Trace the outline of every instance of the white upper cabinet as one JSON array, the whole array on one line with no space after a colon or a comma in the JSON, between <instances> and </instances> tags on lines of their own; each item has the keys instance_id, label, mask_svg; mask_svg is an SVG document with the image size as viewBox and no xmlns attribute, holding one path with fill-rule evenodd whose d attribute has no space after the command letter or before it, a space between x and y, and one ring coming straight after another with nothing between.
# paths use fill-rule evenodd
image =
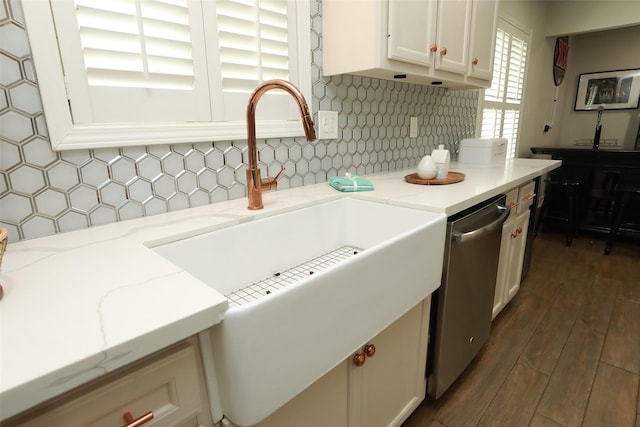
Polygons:
<instances>
[{"instance_id":1,"label":"white upper cabinet","mask_svg":"<svg viewBox=\"0 0 640 427\"><path fill-rule=\"evenodd\" d=\"M365 2L354 0L323 0L323 71L326 76L338 74L353 74L412 83L475 88L490 86L497 13L497 0L389 0Z\"/></svg>"},{"instance_id":2,"label":"white upper cabinet","mask_svg":"<svg viewBox=\"0 0 640 427\"><path fill-rule=\"evenodd\" d=\"M471 34L472 34L469 53L468 75L475 78L491 81L493 70L493 61L495 46L497 26L498 6L498 0L475 0L472 7L471 22Z\"/></svg>"}]
</instances>

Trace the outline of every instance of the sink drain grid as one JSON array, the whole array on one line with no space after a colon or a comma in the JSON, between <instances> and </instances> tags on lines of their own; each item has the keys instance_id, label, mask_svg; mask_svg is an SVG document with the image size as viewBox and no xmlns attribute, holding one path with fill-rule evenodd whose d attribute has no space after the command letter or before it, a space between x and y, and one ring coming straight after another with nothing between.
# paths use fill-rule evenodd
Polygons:
<instances>
[{"instance_id":1,"label":"sink drain grid","mask_svg":"<svg viewBox=\"0 0 640 427\"><path fill-rule=\"evenodd\" d=\"M229 307L239 306L264 297L277 290L299 281L314 274L351 257L362 251L362 249L352 246L344 246L337 249L305 262L296 266L273 275L236 291L225 296L229 299Z\"/></svg>"}]
</instances>

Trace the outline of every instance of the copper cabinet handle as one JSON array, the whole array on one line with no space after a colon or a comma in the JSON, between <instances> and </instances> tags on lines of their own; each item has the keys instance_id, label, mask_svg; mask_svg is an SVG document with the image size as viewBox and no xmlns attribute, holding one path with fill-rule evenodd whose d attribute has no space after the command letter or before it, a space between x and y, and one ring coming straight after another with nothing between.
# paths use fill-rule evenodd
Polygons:
<instances>
[{"instance_id":1,"label":"copper cabinet handle","mask_svg":"<svg viewBox=\"0 0 640 427\"><path fill-rule=\"evenodd\" d=\"M358 353L354 355L353 359L355 366L359 367L363 365L365 363L366 359L365 355L362 353Z\"/></svg>"},{"instance_id":2,"label":"copper cabinet handle","mask_svg":"<svg viewBox=\"0 0 640 427\"><path fill-rule=\"evenodd\" d=\"M519 235L518 234L517 230L515 230L511 233L511 237L514 238L515 238Z\"/></svg>"},{"instance_id":3,"label":"copper cabinet handle","mask_svg":"<svg viewBox=\"0 0 640 427\"><path fill-rule=\"evenodd\" d=\"M440 54L444 56L445 55L447 54L447 48L445 48L447 47L443 48L440 50Z\"/></svg>"},{"instance_id":4,"label":"copper cabinet handle","mask_svg":"<svg viewBox=\"0 0 640 427\"><path fill-rule=\"evenodd\" d=\"M518 206L519 204L519 202L509 202L509 206L510 208L514 208Z\"/></svg>"},{"instance_id":5,"label":"copper cabinet handle","mask_svg":"<svg viewBox=\"0 0 640 427\"><path fill-rule=\"evenodd\" d=\"M528 194L522 198L525 200L530 201L534 199L536 195L535 193L531 193L533 194Z\"/></svg>"},{"instance_id":6,"label":"copper cabinet handle","mask_svg":"<svg viewBox=\"0 0 640 427\"><path fill-rule=\"evenodd\" d=\"M364 353L366 356L367 357L372 357L375 355L376 349L374 345L372 344L367 344L364 348Z\"/></svg>"},{"instance_id":7,"label":"copper cabinet handle","mask_svg":"<svg viewBox=\"0 0 640 427\"><path fill-rule=\"evenodd\" d=\"M433 43L430 47L430 51L433 53L435 53L436 52L438 48L436 43Z\"/></svg>"},{"instance_id":8,"label":"copper cabinet handle","mask_svg":"<svg viewBox=\"0 0 640 427\"><path fill-rule=\"evenodd\" d=\"M474 57L472 60L472 65L474 65L474 66L478 64L479 60L478 62L478 58Z\"/></svg>"},{"instance_id":9,"label":"copper cabinet handle","mask_svg":"<svg viewBox=\"0 0 640 427\"><path fill-rule=\"evenodd\" d=\"M130 412L126 411L123 415L124 420L127 424L123 427L138 427L150 421L154 418L153 412L149 412L134 420Z\"/></svg>"}]
</instances>

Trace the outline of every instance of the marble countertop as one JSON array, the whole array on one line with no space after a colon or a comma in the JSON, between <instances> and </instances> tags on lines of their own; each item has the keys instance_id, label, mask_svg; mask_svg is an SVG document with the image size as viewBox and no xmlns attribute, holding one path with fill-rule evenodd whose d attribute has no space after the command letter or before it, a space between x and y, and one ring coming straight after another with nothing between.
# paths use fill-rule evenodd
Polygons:
<instances>
[{"instance_id":1,"label":"marble countertop","mask_svg":"<svg viewBox=\"0 0 640 427\"><path fill-rule=\"evenodd\" d=\"M466 174L465 180L456 184L432 186L409 184L403 178L414 170L407 170L368 176L374 185L375 191L356 193L339 193L325 183L263 194L265 208L260 211L248 211L246 198L9 244L0 275L5 294L0 306L0 420L6 419L44 401L206 329L221 321L227 306L226 298L149 249L153 246L185 237L311 205L321 201L343 197L355 197L451 215L558 167L559 160L515 159L496 165L451 164L451 169Z\"/></svg>"}]
</instances>

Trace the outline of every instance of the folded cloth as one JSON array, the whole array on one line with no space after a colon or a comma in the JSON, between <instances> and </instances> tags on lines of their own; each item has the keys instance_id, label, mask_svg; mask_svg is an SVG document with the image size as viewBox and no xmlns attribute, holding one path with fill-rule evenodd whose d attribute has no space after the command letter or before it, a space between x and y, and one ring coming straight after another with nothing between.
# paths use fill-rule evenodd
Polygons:
<instances>
[{"instance_id":1,"label":"folded cloth","mask_svg":"<svg viewBox=\"0 0 640 427\"><path fill-rule=\"evenodd\" d=\"M371 182L365 179L360 177L356 174L346 173L345 176L329 176L329 184L338 191L345 192L368 191L375 190Z\"/></svg>"}]
</instances>

